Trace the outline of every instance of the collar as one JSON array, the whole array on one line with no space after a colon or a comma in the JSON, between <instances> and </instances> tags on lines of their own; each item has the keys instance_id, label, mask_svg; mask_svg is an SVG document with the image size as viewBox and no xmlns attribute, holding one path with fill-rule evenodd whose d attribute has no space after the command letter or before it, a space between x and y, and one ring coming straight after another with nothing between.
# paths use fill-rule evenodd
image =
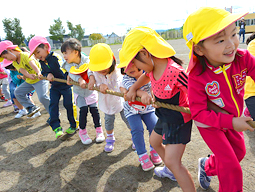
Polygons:
<instances>
[{"instance_id":1,"label":"collar","mask_svg":"<svg viewBox=\"0 0 255 192\"><path fill-rule=\"evenodd\" d=\"M206 63L207 67L211 70L216 74L219 74L223 72L223 68L225 71L231 67L232 63L226 64L225 64L222 66L215 67L210 64L206 61Z\"/></svg>"}]
</instances>

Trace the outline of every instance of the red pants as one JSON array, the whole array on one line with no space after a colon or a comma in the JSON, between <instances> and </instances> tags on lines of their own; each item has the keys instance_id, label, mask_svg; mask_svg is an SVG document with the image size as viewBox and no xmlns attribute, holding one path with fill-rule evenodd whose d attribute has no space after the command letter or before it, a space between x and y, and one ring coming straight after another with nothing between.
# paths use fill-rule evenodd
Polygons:
<instances>
[{"instance_id":1,"label":"red pants","mask_svg":"<svg viewBox=\"0 0 255 192\"><path fill-rule=\"evenodd\" d=\"M205 163L205 171L208 176L213 176L217 175L219 180L219 192L236 192L243 191L243 179L242 170L240 165L240 161L245 157L246 151L243 133L242 132L238 132L232 129L228 129L227 131L223 131L212 127L208 128L198 128L201 135L206 143L213 153Z\"/></svg>"}]
</instances>

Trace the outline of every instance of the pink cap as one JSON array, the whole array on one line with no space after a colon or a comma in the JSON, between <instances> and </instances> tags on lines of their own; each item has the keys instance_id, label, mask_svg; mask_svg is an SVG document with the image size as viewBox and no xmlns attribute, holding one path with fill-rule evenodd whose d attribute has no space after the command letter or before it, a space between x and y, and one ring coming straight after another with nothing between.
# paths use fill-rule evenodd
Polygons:
<instances>
[{"instance_id":1,"label":"pink cap","mask_svg":"<svg viewBox=\"0 0 255 192\"><path fill-rule=\"evenodd\" d=\"M33 54L36 48L41 44L47 44L48 46L48 52L52 51L51 50L51 47L49 43L45 37L39 36L34 36L29 42L28 47L29 45L30 52L30 56L29 56L30 58Z\"/></svg>"},{"instance_id":2,"label":"pink cap","mask_svg":"<svg viewBox=\"0 0 255 192\"><path fill-rule=\"evenodd\" d=\"M3 40L5 41L1 41L0 44L0 53L1 55L3 51L9 49L14 49L19 45L13 45L13 43L12 42L8 40Z\"/></svg>"},{"instance_id":3,"label":"pink cap","mask_svg":"<svg viewBox=\"0 0 255 192\"><path fill-rule=\"evenodd\" d=\"M11 61L4 59L2 63L1 64L1 65L3 68L7 66L8 66L14 62L12 61Z\"/></svg>"}]
</instances>

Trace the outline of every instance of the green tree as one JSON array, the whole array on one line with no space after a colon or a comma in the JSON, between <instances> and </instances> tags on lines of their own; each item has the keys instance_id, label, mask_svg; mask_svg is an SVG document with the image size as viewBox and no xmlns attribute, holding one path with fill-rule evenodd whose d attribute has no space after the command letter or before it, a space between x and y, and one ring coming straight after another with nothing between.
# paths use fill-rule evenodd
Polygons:
<instances>
[{"instance_id":1,"label":"green tree","mask_svg":"<svg viewBox=\"0 0 255 192\"><path fill-rule=\"evenodd\" d=\"M4 28L4 33L5 31L6 35L5 39L9 40L13 42L13 44L20 45L22 44L25 39L25 37L23 33L22 32L22 27L20 25L20 20L16 18L12 19L8 18L6 18L2 20Z\"/></svg>"},{"instance_id":2,"label":"green tree","mask_svg":"<svg viewBox=\"0 0 255 192\"><path fill-rule=\"evenodd\" d=\"M82 29L81 24L80 24L73 26L73 24L69 21L67 21L67 25L69 30L70 30L70 33L68 35L71 37L78 39L80 42L83 38L85 33L85 31L86 30Z\"/></svg>"},{"instance_id":3,"label":"green tree","mask_svg":"<svg viewBox=\"0 0 255 192\"><path fill-rule=\"evenodd\" d=\"M62 24L62 20L61 22L60 18L59 18L55 20L54 18L54 22L56 22L52 25L50 25L49 32L51 35L51 37L49 37L53 40L58 40L62 42L63 42L63 38L65 33L65 30Z\"/></svg>"},{"instance_id":4,"label":"green tree","mask_svg":"<svg viewBox=\"0 0 255 192\"><path fill-rule=\"evenodd\" d=\"M89 38L91 40L100 40L105 38L99 33L94 33L90 35Z\"/></svg>"},{"instance_id":5,"label":"green tree","mask_svg":"<svg viewBox=\"0 0 255 192\"><path fill-rule=\"evenodd\" d=\"M35 36L35 34L31 34L26 38L28 42Z\"/></svg>"}]
</instances>

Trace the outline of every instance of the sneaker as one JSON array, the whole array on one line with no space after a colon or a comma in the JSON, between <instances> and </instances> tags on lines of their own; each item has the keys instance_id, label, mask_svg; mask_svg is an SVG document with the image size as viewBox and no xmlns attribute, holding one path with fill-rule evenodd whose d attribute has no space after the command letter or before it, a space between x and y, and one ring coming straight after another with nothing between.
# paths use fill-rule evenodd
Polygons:
<instances>
[{"instance_id":1,"label":"sneaker","mask_svg":"<svg viewBox=\"0 0 255 192\"><path fill-rule=\"evenodd\" d=\"M27 119L33 119L37 117L41 116L41 114L39 110L37 113L36 113L31 117L27 117Z\"/></svg>"},{"instance_id":2,"label":"sneaker","mask_svg":"<svg viewBox=\"0 0 255 192\"><path fill-rule=\"evenodd\" d=\"M198 181L201 188L205 190L209 188L211 180L211 176L207 176L206 171L205 173L205 168L204 168L206 160L209 158L207 157L203 158L199 158L198 161Z\"/></svg>"},{"instance_id":3,"label":"sneaker","mask_svg":"<svg viewBox=\"0 0 255 192\"><path fill-rule=\"evenodd\" d=\"M144 171L148 171L154 168L155 167L153 163L151 161L148 155L146 154L144 155L140 158L139 157L139 161L141 164L142 168Z\"/></svg>"},{"instance_id":4,"label":"sneaker","mask_svg":"<svg viewBox=\"0 0 255 192\"><path fill-rule=\"evenodd\" d=\"M19 112L19 108L15 107L14 108L14 113L18 113Z\"/></svg>"},{"instance_id":5,"label":"sneaker","mask_svg":"<svg viewBox=\"0 0 255 192\"><path fill-rule=\"evenodd\" d=\"M2 101L7 101L3 95L0 97L1 102Z\"/></svg>"},{"instance_id":6,"label":"sneaker","mask_svg":"<svg viewBox=\"0 0 255 192\"><path fill-rule=\"evenodd\" d=\"M75 128L70 127L65 131L66 133L71 135L75 133L77 129Z\"/></svg>"},{"instance_id":7,"label":"sneaker","mask_svg":"<svg viewBox=\"0 0 255 192\"><path fill-rule=\"evenodd\" d=\"M92 141L87 133L87 130L85 129L79 129L79 136L81 140L82 143L86 145L93 143L92 142Z\"/></svg>"},{"instance_id":8,"label":"sneaker","mask_svg":"<svg viewBox=\"0 0 255 192\"><path fill-rule=\"evenodd\" d=\"M96 142L99 143L104 141L105 139L103 132L102 127L97 127L96 130Z\"/></svg>"},{"instance_id":9,"label":"sneaker","mask_svg":"<svg viewBox=\"0 0 255 192\"><path fill-rule=\"evenodd\" d=\"M23 109L19 110L18 114L14 117L17 118L17 119L23 117L21 116L27 115L27 111L24 107Z\"/></svg>"},{"instance_id":10,"label":"sneaker","mask_svg":"<svg viewBox=\"0 0 255 192\"><path fill-rule=\"evenodd\" d=\"M10 100L8 100L3 106L3 107L7 107L12 105L12 101Z\"/></svg>"},{"instance_id":11,"label":"sneaker","mask_svg":"<svg viewBox=\"0 0 255 192\"><path fill-rule=\"evenodd\" d=\"M62 128L60 127L59 127L54 130L56 139L60 138L63 134Z\"/></svg>"},{"instance_id":12,"label":"sneaker","mask_svg":"<svg viewBox=\"0 0 255 192\"><path fill-rule=\"evenodd\" d=\"M173 181L176 181L176 179L171 171L165 166L163 167L156 167L154 170L155 175L161 178L168 178Z\"/></svg>"},{"instance_id":13,"label":"sneaker","mask_svg":"<svg viewBox=\"0 0 255 192\"><path fill-rule=\"evenodd\" d=\"M114 136L112 137L107 137L106 140L106 144L104 148L104 151L107 152L112 152L114 149L115 137Z\"/></svg>"},{"instance_id":14,"label":"sneaker","mask_svg":"<svg viewBox=\"0 0 255 192\"><path fill-rule=\"evenodd\" d=\"M28 107L27 110L28 111L27 116L30 117L31 117L40 110L40 107L35 105L31 106L33 107Z\"/></svg>"},{"instance_id":15,"label":"sneaker","mask_svg":"<svg viewBox=\"0 0 255 192\"><path fill-rule=\"evenodd\" d=\"M152 161L154 165L160 165L162 163L162 159L161 158L155 150L156 149L151 150L150 153L151 161Z\"/></svg>"}]
</instances>

